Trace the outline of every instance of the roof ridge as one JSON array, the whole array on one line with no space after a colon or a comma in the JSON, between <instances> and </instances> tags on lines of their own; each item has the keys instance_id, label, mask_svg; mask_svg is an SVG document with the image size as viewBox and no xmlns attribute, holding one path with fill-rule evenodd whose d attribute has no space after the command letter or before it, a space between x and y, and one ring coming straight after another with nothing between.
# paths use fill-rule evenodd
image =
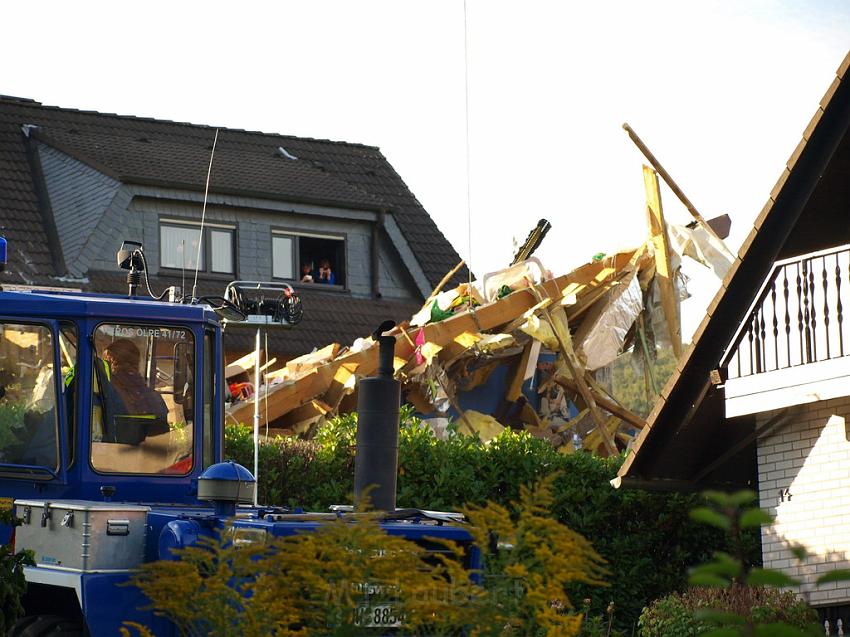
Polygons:
<instances>
[{"instance_id":1,"label":"roof ridge","mask_svg":"<svg viewBox=\"0 0 850 637\"><path fill-rule=\"evenodd\" d=\"M33 99L14 96L0 95L0 104L8 103L32 108L113 118L123 120L131 120L149 123L170 124L206 130L220 130L260 136L331 144L380 151L378 146L340 140L335 140L262 131L194 123L190 122L133 115L128 115L91 110L71 108L44 104Z\"/></svg>"}]
</instances>

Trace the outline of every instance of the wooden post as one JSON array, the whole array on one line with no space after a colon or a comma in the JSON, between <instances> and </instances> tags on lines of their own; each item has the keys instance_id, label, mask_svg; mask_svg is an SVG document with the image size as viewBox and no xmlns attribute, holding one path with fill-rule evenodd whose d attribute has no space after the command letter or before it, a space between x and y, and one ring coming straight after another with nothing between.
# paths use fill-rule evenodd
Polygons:
<instances>
[{"instance_id":1,"label":"wooden post","mask_svg":"<svg viewBox=\"0 0 850 637\"><path fill-rule=\"evenodd\" d=\"M712 235L719 239L716 233L698 211L649 149L628 124L624 122L623 127L631 139L649 162L685 206L690 213L697 221L701 225Z\"/></svg>"},{"instance_id":2,"label":"wooden post","mask_svg":"<svg viewBox=\"0 0 850 637\"><path fill-rule=\"evenodd\" d=\"M648 402L652 403L659 394L659 389L650 357L649 349L646 337L643 315L639 315L637 328L639 337L641 344L644 357L644 366L650 385L652 392L652 397Z\"/></svg>"},{"instance_id":3,"label":"wooden post","mask_svg":"<svg viewBox=\"0 0 850 637\"><path fill-rule=\"evenodd\" d=\"M667 324L674 353L677 359L681 356L682 350L679 305L673 278L675 274L672 270L670 260L670 250L662 208L657 173L651 168L644 165L643 170L647 207L647 217L651 240L654 246L656 273L656 280L659 286L662 307Z\"/></svg>"},{"instance_id":4,"label":"wooden post","mask_svg":"<svg viewBox=\"0 0 850 637\"><path fill-rule=\"evenodd\" d=\"M583 373L579 371L581 366L570 343L569 335L562 335L561 326L556 324L547 308L542 308L542 314L554 333L562 353L565 364L577 387L580 394L585 402L602 437L606 448L609 454L614 455L619 454L613 439L606 428L606 420L600 412L593 394L585 381Z\"/></svg>"},{"instance_id":5,"label":"wooden post","mask_svg":"<svg viewBox=\"0 0 850 637\"><path fill-rule=\"evenodd\" d=\"M435 298L439 295L443 288L451 279L465 264L464 260L462 260L445 275L433 290L422 306L429 306Z\"/></svg>"},{"instance_id":6,"label":"wooden post","mask_svg":"<svg viewBox=\"0 0 850 637\"><path fill-rule=\"evenodd\" d=\"M603 396L596 396L595 400L597 404L622 420L640 429L644 428L646 424L644 420L632 412L618 404L612 400ZM577 383L562 376L558 376L554 378L554 382L563 387L571 391L580 393Z\"/></svg>"}]
</instances>

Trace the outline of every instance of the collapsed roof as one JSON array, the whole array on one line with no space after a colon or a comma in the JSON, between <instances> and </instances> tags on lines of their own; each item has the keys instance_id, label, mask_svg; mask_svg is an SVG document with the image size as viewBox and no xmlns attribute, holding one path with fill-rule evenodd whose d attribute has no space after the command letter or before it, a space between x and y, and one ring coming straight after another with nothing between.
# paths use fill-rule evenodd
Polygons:
<instances>
[{"instance_id":1,"label":"collapsed roof","mask_svg":"<svg viewBox=\"0 0 850 637\"><path fill-rule=\"evenodd\" d=\"M475 284L463 284L444 292L439 285L418 312L388 333L395 337L395 375L402 381L405 398L422 414L454 412L460 430L489 438L508 424L549 440L564 452L573 452L578 445L604 456L619 453L645 421L627 408L592 373L611 364L623 350L635 345L648 363L653 357L654 339L647 337L659 313L673 350L681 347L676 286L677 255L673 253L661 210L656 172L645 166L651 237L636 249L595 257L593 261L559 277L551 275L536 258L521 261L504 270L488 274ZM256 394L250 380L255 354L248 354L228 367L237 399L227 409L228 421L251 423L257 398L261 420L280 431L306 433L327 417L355 409L356 378L372 375L378 366L377 343L367 336L345 347L336 342L280 366L275 360L264 364L264 381ZM527 408L521 389L525 380L534 373L542 349L556 355L537 391L542 394L554 388L559 400L572 402L579 410L572 414L549 405L543 414ZM509 368L501 414L486 414L461 407L461 394L481 386L498 366ZM688 254L699 252L694 243L715 245L721 257L725 248L712 230L677 227L677 249ZM451 280L454 272L449 272L443 281Z\"/></svg>"}]
</instances>

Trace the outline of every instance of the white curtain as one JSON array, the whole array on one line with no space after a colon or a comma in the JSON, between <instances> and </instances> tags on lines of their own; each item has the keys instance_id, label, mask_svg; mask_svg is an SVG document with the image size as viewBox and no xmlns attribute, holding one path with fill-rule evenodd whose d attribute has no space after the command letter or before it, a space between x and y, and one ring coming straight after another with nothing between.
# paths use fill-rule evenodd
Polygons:
<instances>
[{"instance_id":1,"label":"white curtain","mask_svg":"<svg viewBox=\"0 0 850 637\"><path fill-rule=\"evenodd\" d=\"M233 263L233 258L232 233L227 230L223 230L211 229L210 233L211 253L211 264L213 272L230 274L234 272Z\"/></svg>"},{"instance_id":2,"label":"white curtain","mask_svg":"<svg viewBox=\"0 0 850 637\"><path fill-rule=\"evenodd\" d=\"M191 226L169 225L160 225L160 251L161 267L179 269L184 268L195 270L198 252L198 243L200 239L200 228ZM200 256L200 269L204 268L204 251L201 247Z\"/></svg>"},{"instance_id":3,"label":"white curtain","mask_svg":"<svg viewBox=\"0 0 850 637\"><path fill-rule=\"evenodd\" d=\"M273 273L273 278L293 279L293 238L286 236L273 236Z\"/></svg>"}]
</instances>

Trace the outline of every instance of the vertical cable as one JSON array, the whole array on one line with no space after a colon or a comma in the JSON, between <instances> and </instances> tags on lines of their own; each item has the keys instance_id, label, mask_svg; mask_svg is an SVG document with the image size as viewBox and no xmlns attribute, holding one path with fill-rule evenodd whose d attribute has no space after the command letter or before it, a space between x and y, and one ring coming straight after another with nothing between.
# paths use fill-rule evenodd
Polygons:
<instances>
[{"instance_id":1,"label":"vertical cable","mask_svg":"<svg viewBox=\"0 0 850 637\"><path fill-rule=\"evenodd\" d=\"M467 202L467 222L468 244L467 270L468 272L468 283L471 288L472 280L472 230L471 207L471 175L470 130L469 121L470 117L469 98L469 86L468 21L467 0L464 0L463 4L464 16L464 50L465 126L466 176ZM471 289L468 298L468 303L471 308L472 300Z\"/></svg>"},{"instance_id":2,"label":"vertical cable","mask_svg":"<svg viewBox=\"0 0 850 637\"><path fill-rule=\"evenodd\" d=\"M216 145L220 130L216 128L215 135L210 157L205 187L203 203L201 224L199 234L198 250L196 257L196 266L192 294L192 299L196 298L196 291L201 250L204 240L204 232L205 214L207 203L211 171Z\"/></svg>"}]
</instances>

